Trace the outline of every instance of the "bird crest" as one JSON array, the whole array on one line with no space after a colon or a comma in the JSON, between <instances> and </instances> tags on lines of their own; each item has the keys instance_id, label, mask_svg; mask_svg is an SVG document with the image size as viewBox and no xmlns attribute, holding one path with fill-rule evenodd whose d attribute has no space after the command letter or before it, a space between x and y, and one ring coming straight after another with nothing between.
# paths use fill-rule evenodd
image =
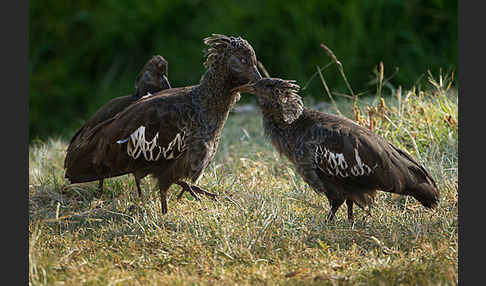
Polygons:
<instances>
[{"instance_id":1,"label":"bird crest","mask_svg":"<svg viewBox=\"0 0 486 286\"><path fill-rule=\"evenodd\" d=\"M249 56L254 56L255 54L253 49L249 43L245 40L240 37L229 37L224 35L218 34L212 34L212 36L204 38L203 42L209 47L205 51L206 61L205 59L204 66L209 69L212 66L226 55L227 53L232 52L239 50L245 51L251 55Z\"/></svg>"},{"instance_id":2,"label":"bird crest","mask_svg":"<svg viewBox=\"0 0 486 286\"><path fill-rule=\"evenodd\" d=\"M302 113L303 109L303 103L301 98L298 93L300 86L294 83L296 82L292 80L285 80L282 88L276 88L279 98L278 98L281 108L283 118L286 123L290 124L294 121L299 118Z\"/></svg>"},{"instance_id":3,"label":"bird crest","mask_svg":"<svg viewBox=\"0 0 486 286\"><path fill-rule=\"evenodd\" d=\"M285 123L290 124L299 118L303 111L304 106L301 97L297 94L301 87L296 84L294 80L285 80L278 78L264 78L254 83L251 83L237 87L232 92L246 92L254 94L258 96L263 109L272 113L283 120Z\"/></svg>"}]
</instances>

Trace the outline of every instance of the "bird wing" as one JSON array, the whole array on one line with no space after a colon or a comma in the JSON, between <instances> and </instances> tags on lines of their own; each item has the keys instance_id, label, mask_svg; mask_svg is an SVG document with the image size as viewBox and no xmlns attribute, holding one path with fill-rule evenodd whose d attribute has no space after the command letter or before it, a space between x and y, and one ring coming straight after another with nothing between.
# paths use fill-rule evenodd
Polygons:
<instances>
[{"instance_id":1,"label":"bird wing","mask_svg":"<svg viewBox=\"0 0 486 286\"><path fill-rule=\"evenodd\" d=\"M112 122L107 125L105 133L109 133L110 140L107 144L116 144L126 146L127 154L134 159L142 158L148 161L156 161L161 158L166 159L174 159L180 156L186 150L185 143L188 130L181 122L185 114L183 109L187 107L187 103L180 97L173 96L184 94L188 91L182 87L177 89L170 89L162 93L141 99L125 110L114 117Z\"/></svg>"},{"instance_id":2,"label":"bird wing","mask_svg":"<svg viewBox=\"0 0 486 286\"><path fill-rule=\"evenodd\" d=\"M78 159L67 164L66 176L75 182L77 177L84 181L95 180L99 178L116 176L132 172L137 169L148 167L153 164L158 164L162 161L176 159L186 151L186 141L188 129L184 127L185 116L190 116L188 98L183 96L191 89L185 88L167 89L155 95L140 99L113 117L100 123L90 130L88 135L84 137L77 151L79 155L71 157Z\"/></svg>"},{"instance_id":3,"label":"bird wing","mask_svg":"<svg viewBox=\"0 0 486 286\"><path fill-rule=\"evenodd\" d=\"M383 166L382 154L383 150L376 140L373 140L374 134L357 125L341 124L324 124L318 123L310 129L313 130L311 140L307 140L309 147L313 153L313 163L327 176L339 179L368 176L375 174L376 169Z\"/></svg>"},{"instance_id":4,"label":"bird wing","mask_svg":"<svg viewBox=\"0 0 486 286\"><path fill-rule=\"evenodd\" d=\"M405 151L400 149L391 143L389 141L388 143L392 148L395 151L407 160L409 164L407 164L407 168L411 169L415 174L420 174L420 176L424 178L430 184L437 188L436 182L428 172L423 165L419 164L409 153Z\"/></svg>"},{"instance_id":5,"label":"bird wing","mask_svg":"<svg viewBox=\"0 0 486 286\"><path fill-rule=\"evenodd\" d=\"M95 127L98 124L110 118L118 113L135 101L133 96L122 96L120 97L114 98L109 101L98 109L76 132L70 140L70 144L74 143L74 142L80 138L77 137L84 133L91 128Z\"/></svg>"}]
</instances>

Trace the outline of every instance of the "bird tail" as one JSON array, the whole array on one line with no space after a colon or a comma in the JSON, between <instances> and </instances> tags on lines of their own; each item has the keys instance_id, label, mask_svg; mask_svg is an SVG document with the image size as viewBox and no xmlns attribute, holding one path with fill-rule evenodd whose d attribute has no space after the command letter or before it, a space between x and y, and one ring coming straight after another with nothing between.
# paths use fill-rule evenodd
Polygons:
<instances>
[{"instance_id":1,"label":"bird tail","mask_svg":"<svg viewBox=\"0 0 486 286\"><path fill-rule=\"evenodd\" d=\"M409 167L410 172L414 178L413 182L410 186L406 188L405 193L409 194L419 201L424 207L431 208L435 208L438 204L440 193L438 188L433 180L423 169L414 167Z\"/></svg>"},{"instance_id":2,"label":"bird tail","mask_svg":"<svg viewBox=\"0 0 486 286\"><path fill-rule=\"evenodd\" d=\"M434 180L430 175L425 168L415 161L409 154L390 144L393 148L400 156L403 163L404 161L408 171L406 175L405 184L403 194L410 195L419 201L424 207L431 208L435 208L438 204L440 196L440 192Z\"/></svg>"},{"instance_id":3,"label":"bird tail","mask_svg":"<svg viewBox=\"0 0 486 286\"><path fill-rule=\"evenodd\" d=\"M69 145L65 159L65 177L72 183L78 183L96 180L108 177L105 173L108 172L102 161L102 157L107 153L106 143L105 141L107 140L103 134L98 134L106 124L110 123L114 119L112 118L96 125L95 127L89 130L80 138L75 146Z\"/></svg>"}]
</instances>

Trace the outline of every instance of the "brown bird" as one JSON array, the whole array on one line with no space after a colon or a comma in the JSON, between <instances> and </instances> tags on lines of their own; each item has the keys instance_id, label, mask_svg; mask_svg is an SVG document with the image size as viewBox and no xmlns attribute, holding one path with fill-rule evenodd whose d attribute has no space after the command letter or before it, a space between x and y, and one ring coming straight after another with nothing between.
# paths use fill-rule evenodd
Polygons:
<instances>
[{"instance_id":1,"label":"brown bird","mask_svg":"<svg viewBox=\"0 0 486 286\"><path fill-rule=\"evenodd\" d=\"M162 90L172 88L168 80L168 62L161 55L156 55L151 58L144 66L137 76L135 82L135 92L134 97L139 98Z\"/></svg>"},{"instance_id":2,"label":"brown bird","mask_svg":"<svg viewBox=\"0 0 486 286\"><path fill-rule=\"evenodd\" d=\"M71 161L75 161L77 156L84 156L79 152L80 144L94 127L100 123L112 117L142 97L161 90L167 89L171 87L167 78L168 72L168 63L161 55L156 55L149 59L137 76L135 82L135 91L133 95L125 96L114 98L97 110L93 116L86 121L84 125L79 128L72 138L67 149L64 165L65 169L69 165ZM136 185L139 197L143 197L140 185L140 179L135 176ZM100 178L99 183L99 192L102 193L104 180Z\"/></svg>"},{"instance_id":3,"label":"brown bird","mask_svg":"<svg viewBox=\"0 0 486 286\"><path fill-rule=\"evenodd\" d=\"M338 208L346 201L348 208L348 220L353 221L353 203L363 208L372 204L377 190L411 196L418 200L424 207L431 208L438 206L439 192L435 182L423 166L419 164L406 152L396 147L380 136L346 118L328 114L304 107L301 98L297 93L300 88L295 82L274 78L266 78L254 83L235 88L234 92L248 92L258 96L258 101L263 117L264 134L271 140L273 146L293 163L301 177L318 193L324 193L330 202L331 209L327 220L332 221Z\"/></svg>"},{"instance_id":4,"label":"brown bird","mask_svg":"<svg viewBox=\"0 0 486 286\"><path fill-rule=\"evenodd\" d=\"M132 173L141 178L151 173L157 180L160 193L162 214L167 212L166 194L171 185L175 183L191 193L209 193L196 186L187 184L184 179L196 183L214 157L222 130L231 109L239 98L239 94L230 92L235 87L261 78L256 66L257 60L253 49L249 43L241 38L214 34L203 41L208 46L206 60L204 64L207 69L198 85L164 90L149 97L143 97L110 119L96 126L79 144L79 156L74 160L67 162L66 177L73 183L90 181Z\"/></svg>"}]
</instances>

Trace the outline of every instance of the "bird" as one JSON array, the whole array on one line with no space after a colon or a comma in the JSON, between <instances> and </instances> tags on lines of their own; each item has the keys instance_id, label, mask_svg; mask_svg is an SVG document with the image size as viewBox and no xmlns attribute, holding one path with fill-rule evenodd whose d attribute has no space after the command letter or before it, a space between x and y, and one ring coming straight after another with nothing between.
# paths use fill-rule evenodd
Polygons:
<instances>
[{"instance_id":1,"label":"bird","mask_svg":"<svg viewBox=\"0 0 486 286\"><path fill-rule=\"evenodd\" d=\"M155 55L147 62L137 76L135 80L135 92L134 97L138 99L140 97L152 94L158 91L171 88L168 78L168 63L166 59L160 55Z\"/></svg>"},{"instance_id":2,"label":"bird","mask_svg":"<svg viewBox=\"0 0 486 286\"><path fill-rule=\"evenodd\" d=\"M276 78L264 78L257 82L243 85L234 89L234 92L244 92L256 95L262 113L264 133L278 152L288 158L304 181L318 193L326 195L331 207L326 219L331 222L340 206L345 202L348 208L348 220L353 223L353 207L354 203L363 208L372 206L377 190L403 195L412 196L428 209L438 206L440 192L434 180L423 166L418 163L405 151L398 148L381 136L345 117L329 114L305 107L298 93L300 88L295 81Z\"/></svg>"},{"instance_id":3,"label":"bird","mask_svg":"<svg viewBox=\"0 0 486 286\"><path fill-rule=\"evenodd\" d=\"M197 85L167 89L156 93L151 96L141 98L111 118L99 124L80 142L78 151L81 155L67 165L65 176L72 183L84 182L133 173L139 178L149 174L156 178L160 196L161 214L167 214L167 193L172 184L177 184L192 194L208 192L195 185L202 176L204 171L216 154L222 130L231 110L240 97L240 93L233 93L232 89L243 84L256 81L262 78L257 68L256 54L248 41L240 37L213 34L202 40L206 46L204 66L206 70Z\"/></svg>"},{"instance_id":4,"label":"bird","mask_svg":"<svg viewBox=\"0 0 486 286\"><path fill-rule=\"evenodd\" d=\"M64 164L65 168L69 165L71 161L76 160L76 156L82 155L78 150L80 144L91 129L100 123L112 117L124 109L132 103L144 96L148 96L158 91L171 88L168 78L168 63L166 59L160 55L153 55L146 63L135 79L135 90L133 94L114 98L101 107L79 128L70 141L67 150ZM142 191L140 185L140 179L135 175L135 181L139 197L142 198ZM103 190L104 179L99 179L98 191L102 194Z\"/></svg>"}]
</instances>

